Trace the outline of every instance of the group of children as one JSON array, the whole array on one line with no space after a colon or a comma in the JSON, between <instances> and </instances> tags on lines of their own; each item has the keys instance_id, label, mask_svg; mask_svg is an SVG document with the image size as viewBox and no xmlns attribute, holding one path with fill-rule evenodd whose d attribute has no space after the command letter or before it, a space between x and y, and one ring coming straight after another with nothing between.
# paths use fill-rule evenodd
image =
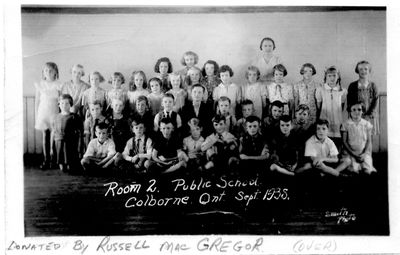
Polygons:
<instances>
[{"instance_id":1,"label":"group of children","mask_svg":"<svg viewBox=\"0 0 400 255\"><path fill-rule=\"evenodd\" d=\"M371 67L367 61L358 62L355 69L360 79L350 85L348 91L341 86L339 70L333 66L325 70L324 84L320 85L312 79L317 72L312 64L306 63L301 68L302 81L292 85L283 81L288 72L283 64L274 66L274 80L266 84L260 81L260 70L254 66L248 66L245 76L248 83L239 86L231 82L234 72L228 65L219 66L214 60L207 61L201 69L197 67L198 57L194 52L186 52L181 60L185 68L174 73L169 58L159 58L154 69L157 75L147 81L144 71L134 71L127 87L124 76L117 71L109 78L113 88L107 91L99 86L106 79L97 71L89 74L89 85L81 80L84 75L83 65L74 65L71 70L72 80L61 85L58 80L58 66L54 63L46 63L43 69L41 82L36 85L36 128L43 131L43 149L44 159L41 169L51 168L52 156L56 158L60 170L73 171L82 167L85 172L112 171L136 174L147 173L158 174L185 171L189 173L193 171L216 173L260 174L271 171L291 176L313 170L325 175L339 176L354 172L373 173L371 136L377 132L376 109L378 96L376 86L369 78ZM349 117L345 122L342 118L345 102L347 102Z\"/></svg>"}]
</instances>

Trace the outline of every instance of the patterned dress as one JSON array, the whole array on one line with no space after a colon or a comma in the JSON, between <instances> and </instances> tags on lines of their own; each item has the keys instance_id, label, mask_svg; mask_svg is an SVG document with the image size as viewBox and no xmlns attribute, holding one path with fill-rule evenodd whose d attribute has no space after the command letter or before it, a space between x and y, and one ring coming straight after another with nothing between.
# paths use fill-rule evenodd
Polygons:
<instances>
[{"instance_id":1,"label":"patterned dress","mask_svg":"<svg viewBox=\"0 0 400 255\"><path fill-rule=\"evenodd\" d=\"M305 84L303 80L298 82L293 86L293 90L295 105L296 109L299 105L304 104L308 106L310 110L309 113L310 117L309 118L310 122L314 122L316 121L316 117L317 111L315 93L317 88L322 86L321 85L321 84L313 80L308 84Z\"/></svg>"}]
</instances>

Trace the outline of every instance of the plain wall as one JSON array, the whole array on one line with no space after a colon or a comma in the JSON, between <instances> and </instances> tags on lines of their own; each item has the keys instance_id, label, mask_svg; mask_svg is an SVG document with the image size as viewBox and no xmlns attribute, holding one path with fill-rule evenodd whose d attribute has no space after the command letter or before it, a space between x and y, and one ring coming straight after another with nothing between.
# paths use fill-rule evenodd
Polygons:
<instances>
[{"instance_id":1,"label":"plain wall","mask_svg":"<svg viewBox=\"0 0 400 255\"><path fill-rule=\"evenodd\" d=\"M235 73L233 81L239 84L244 83L244 72L249 63L260 53L259 44L262 38L268 36L274 39L277 47L275 53L281 56L288 71L287 82L294 82L301 79L299 69L303 63L310 62L316 66L317 70L316 80L322 81L324 68L334 64L340 69L342 76L342 86L347 87L350 82L358 78L354 71L355 64L359 61L365 59L371 62L373 69L372 79L376 82L381 92L386 90L386 11L336 11L334 12L279 12L257 13L227 13L141 14L62 14L22 13L23 82L24 95L34 95L33 83L40 80L41 70L45 62L52 61L58 64L61 82L70 79L70 67L77 62L85 66L86 73L97 69L107 78L115 71L121 71L128 79L133 70L143 70L148 78L154 75L154 64L159 57L169 56L175 70L181 69L180 59L185 51L192 50L199 55L199 68L209 59L216 60L220 65L227 64L231 66ZM108 83L102 87L109 87Z\"/></svg>"}]
</instances>

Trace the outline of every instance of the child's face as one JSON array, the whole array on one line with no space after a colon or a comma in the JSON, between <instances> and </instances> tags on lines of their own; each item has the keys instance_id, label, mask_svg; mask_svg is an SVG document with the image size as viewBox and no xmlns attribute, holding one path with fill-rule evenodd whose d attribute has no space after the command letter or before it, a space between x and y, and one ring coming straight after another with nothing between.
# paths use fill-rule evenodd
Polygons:
<instances>
[{"instance_id":1,"label":"child's face","mask_svg":"<svg viewBox=\"0 0 400 255\"><path fill-rule=\"evenodd\" d=\"M118 76L113 76L112 79L112 87L115 89L120 89L122 85L122 79Z\"/></svg>"},{"instance_id":2,"label":"child's face","mask_svg":"<svg viewBox=\"0 0 400 255\"><path fill-rule=\"evenodd\" d=\"M312 68L308 67L305 67L303 70L303 77L305 80L309 80L311 79L313 75L313 71Z\"/></svg>"},{"instance_id":3,"label":"child's face","mask_svg":"<svg viewBox=\"0 0 400 255\"><path fill-rule=\"evenodd\" d=\"M162 100L162 104L163 108L167 111L171 111L173 107L174 103L174 100L170 97L164 97Z\"/></svg>"},{"instance_id":4,"label":"child's face","mask_svg":"<svg viewBox=\"0 0 400 255\"><path fill-rule=\"evenodd\" d=\"M143 88L144 78L141 74L136 74L134 77L134 83L136 87L140 89Z\"/></svg>"},{"instance_id":5,"label":"child's face","mask_svg":"<svg viewBox=\"0 0 400 255\"><path fill-rule=\"evenodd\" d=\"M70 111L71 106L69 100L67 99L62 99L60 100L59 101L59 106L62 113L69 113Z\"/></svg>"},{"instance_id":6,"label":"child's face","mask_svg":"<svg viewBox=\"0 0 400 255\"><path fill-rule=\"evenodd\" d=\"M229 112L230 104L228 101L219 101L218 103L218 107L221 114L224 115L228 113Z\"/></svg>"},{"instance_id":7,"label":"child's face","mask_svg":"<svg viewBox=\"0 0 400 255\"><path fill-rule=\"evenodd\" d=\"M199 102L203 99L204 93L203 89L200 87L194 87L191 92L193 101L195 102Z\"/></svg>"},{"instance_id":8,"label":"child's face","mask_svg":"<svg viewBox=\"0 0 400 255\"><path fill-rule=\"evenodd\" d=\"M159 94L161 91L160 85L156 80L155 82L154 80L150 82L150 86L152 93L154 93Z\"/></svg>"},{"instance_id":9,"label":"child's face","mask_svg":"<svg viewBox=\"0 0 400 255\"><path fill-rule=\"evenodd\" d=\"M136 103L136 109L139 114L143 114L145 112L146 108L146 102L142 100L142 101L137 100Z\"/></svg>"},{"instance_id":10,"label":"child's face","mask_svg":"<svg viewBox=\"0 0 400 255\"><path fill-rule=\"evenodd\" d=\"M288 136L290 133L292 126L291 121L285 122L281 120L280 123L280 129L283 135Z\"/></svg>"},{"instance_id":11,"label":"child's face","mask_svg":"<svg viewBox=\"0 0 400 255\"><path fill-rule=\"evenodd\" d=\"M242 113L244 118L246 118L252 115L253 111L253 105L251 104L247 104L249 105L243 105L242 108Z\"/></svg>"},{"instance_id":12,"label":"child's face","mask_svg":"<svg viewBox=\"0 0 400 255\"><path fill-rule=\"evenodd\" d=\"M283 83L284 81L284 72L277 70L275 70L274 73L274 79L276 83Z\"/></svg>"},{"instance_id":13,"label":"child's face","mask_svg":"<svg viewBox=\"0 0 400 255\"><path fill-rule=\"evenodd\" d=\"M207 76L213 76L214 74L215 68L213 64L209 63L208 62L205 66L205 71Z\"/></svg>"},{"instance_id":14,"label":"child's face","mask_svg":"<svg viewBox=\"0 0 400 255\"><path fill-rule=\"evenodd\" d=\"M273 49L274 47L273 42L269 40L264 40L263 44L262 42L262 47L261 47L263 52L268 53L272 53L274 49Z\"/></svg>"},{"instance_id":15,"label":"child's face","mask_svg":"<svg viewBox=\"0 0 400 255\"><path fill-rule=\"evenodd\" d=\"M161 123L160 126L160 130L164 138L169 138L171 136L173 129L173 127L172 123L164 124L166 123Z\"/></svg>"},{"instance_id":16,"label":"child's face","mask_svg":"<svg viewBox=\"0 0 400 255\"><path fill-rule=\"evenodd\" d=\"M317 125L316 130L316 135L318 139L322 140L326 138L328 134L328 127L325 125Z\"/></svg>"},{"instance_id":17,"label":"child's face","mask_svg":"<svg viewBox=\"0 0 400 255\"><path fill-rule=\"evenodd\" d=\"M250 84L256 83L257 81L257 72L250 70L248 72L248 80Z\"/></svg>"},{"instance_id":18,"label":"child's face","mask_svg":"<svg viewBox=\"0 0 400 255\"><path fill-rule=\"evenodd\" d=\"M101 115L101 106L98 104L90 104L89 108L91 116L96 119L97 118Z\"/></svg>"},{"instance_id":19,"label":"child's face","mask_svg":"<svg viewBox=\"0 0 400 255\"><path fill-rule=\"evenodd\" d=\"M122 101L120 100L114 100L112 104L112 108L114 113L121 113L123 111L124 107L124 105Z\"/></svg>"},{"instance_id":20,"label":"child's face","mask_svg":"<svg viewBox=\"0 0 400 255\"><path fill-rule=\"evenodd\" d=\"M192 84L197 83L199 82L200 78L200 72L197 70L189 70L188 73L189 76L192 83Z\"/></svg>"},{"instance_id":21,"label":"child's face","mask_svg":"<svg viewBox=\"0 0 400 255\"><path fill-rule=\"evenodd\" d=\"M56 75L56 71L52 68L47 66L45 66L43 70L43 74L46 81L47 80L51 81L55 80Z\"/></svg>"},{"instance_id":22,"label":"child's face","mask_svg":"<svg viewBox=\"0 0 400 255\"><path fill-rule=\"evenodd\" d=\"M171 84L173 89L179 89L181 84L181 80L180 76L176 76L174 75L170 77Z\"/></svg>"},{"instance_id":23,"label":"child's face","mask_svg":"<svg viewBox=\"0 0 400 255\"><path fill-rule=\"evenodd\" d=\"M185 55L184 58L185 63L187 67L191 67L195 65L195 57L192 55Z\"/></svg>"},{"instance_id":24,"label":"child's face","mask_svg":"<svg viewBox=\"0 0 400 255\"><path fill-rule=\"evenodd\" d=\"M224 72L220 73L220 78L223 84L230 84L230 77L231 79L229 71Z\"/></svg>"},{"instance_id":25,"label":"child's face","mask_svg":"<svg viewBox=\"0 0 400 255\"><path fill-rule=\"evenodd\" d=\"M370 73L369 66L368 64L361 64L359 65L358 66L358 71L360 78L366 78L368 77Z\"/></svg>"},{"instance_id":26,"label":"child's face","mask_svg":"<svg viewBox=\"0 0 400 255\"><path fill-rule=\"evenodd\" d=\"M308 122L309 118L309 112L304 110L302 110L297 112L296 113L296 119L299 124L304 124Z\"/></svg>"},{"instance_id":27,"label":"child's face","mask_svg":"<svg viewBox=\"0 0 400 255\"><path fill-rule=\"evenodd\" d=\"M159 67L160 74L167 74L169 65L168 66L168 62L160 62Z\"/></svg>"},{"instance_id":28,"label":"child's face","mask_svg":"<svg viewBox=\"0 0 400 255\"><path fill-rule=\"evenodd\" d=\"M94 87L95 88L97 88L99 86L100 82L100 77L96 74L91 74L90 77L90 85Z\"/></svg>"},{"instance_id":29,"label":"child's face","mask_svg":"<svg viewBox=\"0 0 400 255\"><path fill-rule=\"evenodd\" d=\"M106 129L99 129L97 126L96 129L95 133L99 141L100 142L102 143L103 142L107 139L108 135L108 130Z\"/></svg>"},{"instance_id":30,"label":"child's face","mask_svg":"<svg viewBox=\"0 0 400 255\"><path fill-rule=\"evenodd\" d=\"M330 85L336 85L338 77L337 73L327 73L326 78L326 82Z\"/></svg>"},{"instance_id":31,"label":"child's face","mask_svg":"<svg viewBox=\"0 0 400 255\"><path fill-rule=\"evenodd\" d=\"M80 68L76 66L74 66L71 71L72 79L75 80L80 80L82 76L82 72L81 68Z\"/></svg>"},{"instance_id":32,"label":"child's face","mask_svg":"<svg viewBox=\"0 0 400 255\"><path fill-rule=\"evenodd\" d=\"M201 128L197 126L193 126L189 129L191 130L191 135L193 139L199 139L201 134Z\"/></svg>"},{"instance_id":33,"label":"child's face","mask_svg":"<svg viewBox=\"0 0 400 255\"><path fill-rule=\"evenodd\" d=\"M273 118L274 119L278 119L282 116L283 110L283 108L280 108L276 106L272 106L271 113L271 114Z\"/></svg>"},{"instance_id":34,"label":"child's face","mask_svg":"<svg viewBox=\"0 0 400 255\"><path fill-rule=\"evenodd\" d=\"M253 136L257 134L259 130L259 127L260 125L258 121L253 121L255 122L246 122L246 129L249 135Z\"/></svg>"},{"instance_id":35,"label":"child's face","mask_svg":"<svg viewBox=\"0 0 400 255\"><path fill-rule=\"evenodd\" d=\"M214 130L215 128L216 133L221 134L225 131L226 125L225 121L221 120L221 121L217 123L218 122L213 122Z\"/></svg>"},{"instance_id":36,"label":"child's face","mask_svg":"<svg viewBox=\"0 0 400 255\"><path fill-rule=\"evenodd\" d=\"M362 106L360 104L356 104L352 106L351 105L350 111L350 115L352 120L356 120L357 121L361 120L363 111Z\"/></svg>"},{"instance_id":37,"label":"child's face","mask_svg":"<svg viewBox=\"0 0 400 255\"><path fill-rule=\"evenodd\" d=\"M132 132L134 133L136 137L141 137L144 133L145 128L143 123L139 123L141 124L134 124L132 128Z\"/></svg>"}]
</instances>

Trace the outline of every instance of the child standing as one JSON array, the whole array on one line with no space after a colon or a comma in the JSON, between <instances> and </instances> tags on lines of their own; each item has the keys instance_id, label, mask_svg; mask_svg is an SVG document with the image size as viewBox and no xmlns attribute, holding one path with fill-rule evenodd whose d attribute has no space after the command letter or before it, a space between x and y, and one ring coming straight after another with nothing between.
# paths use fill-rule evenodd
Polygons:
<instances>
[{"instance_id":1,"label":"child standing","mask_svg":"<svg viewBox=\"0 0 400 255\"><path fill-rule=\"evenodd\" d=\"M271 159L272 163L270 167L270 171L275 171L282 174L290 176L294 176L294 170L296 169L298 161L298 144L295 135L291 134L292 125L292 121L290 115L283 115L280 119L280 134L273 137L270 148L271 154Z\"/></svg>"},{"instance_id":2,"label":"child standing","mask_svg":"<svg viewBox=\"0 0 400 255\"><path fill-rule=\"evenodd\" d=\"M122 101L124 105L126 105L128 100L127 96L127 92L122 88L122 84L126 83L125 82L125 79L121 72L114 72L109 82L112 84L112 89L108 91L106 95L107 105L106 109L112 111L111 106L112 103L114 99L120 100Z\"/></svg>"},{"instance_id":3,"label":"child standing","mask_svg":"<svg viewBox=\"0 0 400 255\"><path fill-rule=\"evenodd\" d=\"M262 110L266 107L266 103L268 98L268 92L265 86L259 82L260 72L258 68L254 66L249 66L246 71L245 76L247 80L247 84L242 87L242 96L243 100L247 99L252 101L253 103L254 110L253 114L261 119L264 115Z\"/></svg>"},{"instance_id":4,"label":"child standing","mask_svg":"<svg viewBox=\"0 0 400 255\"><path fill-rule=\"evenodd\" d=\"M232 115L236 115L236 107L240 102L242 97L241 94L241 89L235 84L231 82L231 78L232 78L234 74L231 68L227 65L222 65L219 71L220 77L222 82L214 89L213 94L213 99L215 104L217 103L219 98L223 96L225 96L229 98L231 102L231 107L230 111Z\"/></svg>"},{"instance_id":5,"label":"child standing","mask_svg":"<svg viewBox=\"0 0 400 255\"><path fill-rule=\"evenodd\" d=\"M232 133L233 133L237 123L236 120L235 116L231 114L230 110L231 108L231 102L229 98L225 96L223 96L218 99L217 112L215 112L219 115L223 116L225 119L225 123L226 131Z\"/></svg>"},{"instance_id":6,"label":"child standing","mask_svg":"<svg viewBox=\"0 0 400 255\"><path fill-rule=\"evenodd\" d=\"M136 101L136 105L135 110L132 114L132 118L141 122L144 123L145 130L145 134L151 137L152 137L154 126L154 117L150 111L149 105L147 97L143 96L139 96Z\"/></svg>"},{"instance_id":7,"label":"child standing","mask_svg":"<svg viewBox=\"0 0 400 255\"><path fill-rule=\"evenodd\" d=\"M359 76L359 80L351 83L348 88L347 103L348 105L352 105L356 102L360 101L364 104L366 109L363 113L363 118L370 122L373 126L372 134L374 135L379 134L379 119L377 111L379 93L378 88L374 82L370 81L371 67L370 63L367 61L359 61L356 66L355 71Z\"/></svg>"},{"instance_id":8,"label":"child standing","mask_svg":"<svg viewBox=\"0 0 400 255\"><path fill-rule=\"evenodd\" d=\"M254 116L254 106L252 101L247 99L246 99L241 102L242 116L243 117L239 119L236 124L235 131L235 133L239 136L237 137L241 137L245 135L247 131L246 120L249 116ZM257 131L261 131L261 120L260 122L260 130Z\"/></svg>"},{"instance_id":9,"label":"child standing","mask_svg":"<svg viewBox=\"0 0 400 255\"><path fill-rule=\"evenodd\" d=\"M166 93L169 93L173 95L175 99L173 110L178 113L180 112L185 104L186 98L187 100L187 93L182 87L182 81L180 76L179 73L175 72L176 73L171 73L168 78L172 88Z\"/></svg>"},{"instance_id":10,"label":"child standing","mask_svg":"<svg viewBox=\"0 0 400 255\"><path fill-rule=\"evenodd\" d=\"M152 161L150 161L149 171L152 173L171 173L179 170L185 167L186 165L184 161L184 155L182 152L182 142L174 131L174 127L172 123L170 118L163 118L160 122L160 133L158 133L158 137L155 139L152 154Z\"/></svg>"},{"instance_id":11,"label":"child standing","mask_svg":"<svg viewBox=\"0 0 400 255\"><path fill-rule=\"evenodd\" d=\"M97 100L100 101L100 102L103 107L102 111L106 105L106 91L102 88L101 88L99 83L104 82L104 78L99 72L95 71L89 75L89 79L91 87L85 91L84 91L82 99L83 113L83 117L84 115L86 119L87 118L89 114L87 112L90 103L92 103Z\"/></svg>"},{"instance_id":12,"label":"child standing","mask_svg":"<svg viewBox=\"0 0 400 255\"><path fill-rule=\"evenodd\" d=\"M200 121L196 118L192 118L189 122L190 131L191 135L183 139L183 150L186 154L185 155L185 160L188 168L193 170L195 169L200 170L202 169L204 153L201 150L201 146L205 139L201 136L202 128Z\"/></svg>"},{"instance_id":13,"label":"child standing","mask_svg":"<svg viewBox=\"0 0 400 255\"><path fill-rule=\"evenodd\" d=\"M103 122L109 125L110 123L108 119L102 115L102 108L103 108L100 101L97 100L89 104L89 111L90 115L89 116L84 122L84 144L85 150L92 139L96 138L95 131L95 126Z\"/></svg>"},{"instance_id":14,"label":"child standing","mask_svg":"<svg viewBox=\"0 0 400 255\"><path fill-rule=\"evenodd\" d=\"M172 64L169 59L170 58L165 57L161 57L163 58L158 59L155 65L154 70L156 74L156 77L160 79L162 82L162 92L164 92L164 93L171 89L171 87L169 83L169 74L173 72L173 69Z\"/></svg>"},{"instance_id":15,"label":"child standing","mask_svg":"<svg viewBox=\"0 0 400 255\"><path fill-rule=\"evenodd\" d=\"M188 70L192 67L196 65L197 65L199 59L198 55L194 52L190 51L188 51L184 53L181 60L181 64L186 67L178 71L183 80L185 80Z\"/></svg>"},{"instance_id":16,"label":"child standing","mask_svg":"<svg viewBox=\"0 0 400 255\"><path fill-rule=\"evenodd\" d=\"M131 136L130 129L130 121L123 113L124 108L124 104L121 100L117 99L114 99L111 104L112 112L110 119L111 136L115 144L115 148L116 152L120 153L123 151L127 141Z\"/></svg>"},{"instance_id":17,"label":"child standing","mask_svg":"<svg viewBox=\"0 0 400 255\"><path fill-rule=\"evenodd\" d=\"M294 104L293 89L292 85L285 83L284 78L287 74L287 70L284 65L280 64L274 66L273 70L274 78L274 82L273 82L267 86L269 103L278 100L284 103L284 109L283 114L285 115L294 116Z\"/></svg>"},{"instance_id":18,"label":"child standing","mask_svg":"<svg viewBox=\"0 0 400 255\"><path fill-rule=\"evenodd\" d=\"M115 165L121 170L126 173L134 170L138 173L145 173L149 166L149 162L147 161L151 159L152 151L152 142L151 138L145 135L145 127L143 121L139 119L132 121L132 132L134 136L130 138L127 142L123 152L116 158Z\"/></svg>"},{"instance_id":19,"label":"child standing","mask_svg":"<svg viewBox=\"0 0 400 255\"><path fill-rule=\"evenodd\" d=\"M149 80L149 81L151 92L151 93L147 95L147 96L152 114L155 115L159 112L161 111L161 102L164 95L161 90L162 81L158 78L154 77Z\"/></svg>"},{"instance_id":20,"label":"child standing","mask_svg":"<svg viewBox=\"0 0 400 255\"><path fill-rule=\"evenodd\" d=\"M147 82L145 74L143 71L134 71L132 74L129 85L129 90L127 94L128 100L129 100L130 110L133 111L135 110L135 106L137 98L140 96L148 96L149 92L147 88Z\"/></svg>"},{"instance_id":21,"label":"child standing","mask_svg":"<svg viewBox=\"0 0 400 255\"><path fill-rule=\"evenodd\" d=\"M342 122L342 111L343 111L347 93L347 90L341 86L341 79L339 71L335 66L331 66L325 71L325 75L324 80L325 84L321 87L317 88L316 92L317 108L319 114L319 118L328 120L329 124L329 130L328 135L335 143L337 148L341 149L341 141L340 126Z\"/></svg>"},{"instance_id":22,"label":"child standing","mask_svg":"<svg viewBox=\"0 0 400 255\"><path fill-rule=\"evenodd\" d=\"M90 141L87 150L84 155L81 161L81 164L84 170L89 173L92 172L111 168L114 162L114 157L116 153L115 149L115 145L112 139L108 138L108 128L107 124L103 123L99 123L95 128L96 135L97 137Z\"/></svg>"},{"instance_id":23,"label":"child standing","mask_svg":"<svg viewBox=\"0 0 400 255\"><path fill-rule=\"evenodd\" d=\"M216 61L212 60L208 60L204 65L202 69L202 74L203 78L201 81L201 85L203 85L207 93L208 94L204 96L208 98L206 102L211 104L213 100L212 96L213 90L222 82L220 81L218 72L219 70L219 66Z\"/></svg>"},{"instance_id":24,"label":"child standing","mask_svg":"<svg viewBox=\"0 0 400 255\"><path fill-rule=\"evenodd\" d=\"M207 137L203 144L201 146L201 150L206 153L207 158L207 162L204 168L208 170L215 167L218 171L226 171L226 169L232 169L236 168L239 162L237 155L237 151L238 147L237 145L236 138L230 133L226 131L226 120L224 116L220 115L216 115L212 120L215 132Z\"/></svg>"},{"instance_id":25,"label":"child standing","mask_svg":"<svg viewBox=\"0 0 400 255\"><path fill-rule=\"evenodd\" d=\"M89 85L80 79L85 75L83 74L85 74L83 66L79 64L77 64L71 67L71 80L63 84L62 88L61 89L61 94L68 94L72 97L74 104L71 108L71 112L78 114L81 114L81 107L82 97L85 90L89 89Z\"/></svg>"},{"instance_id":26,"label":"child standing","mask_svg":"<svg viewBox=\"0 0 400 255\"><path fill-rule=\"evenodd\" d=\"M313 76L316 74L316 70L314 66L310 63L306 63L301 66L300 73L303 77L303 79L295 84L293 88L294 100L294 106L296 110L301 104L307 105L309 108L309 122L314 123L316 119L317 107L316 99L315 94L317 88L321 87L322 85L313 80Z\"/></svg>"},{"instance_id":27,"label":"child standing","mask_svg":"<svg viewBox=\"0 0 400 255\"><path fill-rule=\"evenodd\" d=\"M304 104L300 104L296 110L296 118L293 124L293 128L292 132L296 137L298 142L299 156L299 165L305 164L304 160L305 144L308 139L314 134L315 130L310 120L309 107Z\"/></svg>"},{"instance_id":28,"label":"child standing","mask_svg":"<svg viewBox=\"0 0 400 255\"><path fill-rule=\"evenodd\" d=\"M160 122L163 118L167 118L171 119L171 123L173 124L175 132L176 131L178 131L182 125L182 121L179 114L173 110L174 102L174 97L171 93L167 93L163 96L162 101L162 103L163 111L157 113L154 119L154 131L156 132L159 130Z\"/></svg>"},{"instance_id":29,"label":"child standing","mask_svg":"<svg viewBox=\"0 0 400 255\"><path fill-rule=\"evenodd\" d=\"M60 93L61 85L58 81L59 74L57 65L52 62L47 62L44 66L42 72L42 78L40 82L34 84L36 89L35 100L35 110L36 114L35 129L42 130L43 140L42 144L43 146L43 152L44 158L43 162L40 167L42 169L46 169L50 167L52 146L51 135L51 125L53 120L58 113L58 100Z\"/></svg>"},{"instance_id":30,"label":"child standing","mask_svg":"<svg viewBox=\"0 0 400 255\"><path fill-rule=\"evenodd\" d=\"M78 140L80 136L82 129L82 123L76 114L70 112L70 109L73 105L73 100L71 96L67 94L62 94L59 99L59 104L60 112L55 118L53 122L52 135L54 139L57 155L57 162L61 171L72 170L72 167L77 163L78 157L77 148Z\"/></svg>"},{"instance_id":31,"label":"child standing","mask_svg":"<svg viewBox=\"0 0 400 255\"><path fill-rule=\"evenodd\" d=\"M267 145L265 141L262 137L260 133L261 124L261 120L256 116L248 116L245 120L246 129L246 133L240 137L239 155L241 160L240 165L240 170L243 171L243 174L248 174L252 175L260 173L260 171L264 170L266 166L266 161L269 157L269 153Z\"/></svg>"},{"instance_id":32,"label":"child standing","mask_svg":"<svg viewBox=\"0 0 400 255\"><path fill-rule=\"evenodd\" d=\"M356 102L349 106L348 110L350 114L350 118L341 126L342 136L344 148L341 164L336 170L341 171L349 167L350 171L358 173L361 171L367 174L370 174L376 171L372 163L372 135L371 135L373 127L371 123L361 117L366 109L361 101L360 102Z\"/></svg>"},{"instance_id":33,"label":"child standing","mask_svg":"<svg viewBox=\"0 0 400 255\"><path fill-rule=\"evenodd\" d=\"M283 113L284 105L282 102L277 100L277 101L272 102L270 109L270 116L267 116L264 120L263 134L269 143L271 138L276 135L279 134L279 120L281 117Z\"/></svg>"}]
</instances>

